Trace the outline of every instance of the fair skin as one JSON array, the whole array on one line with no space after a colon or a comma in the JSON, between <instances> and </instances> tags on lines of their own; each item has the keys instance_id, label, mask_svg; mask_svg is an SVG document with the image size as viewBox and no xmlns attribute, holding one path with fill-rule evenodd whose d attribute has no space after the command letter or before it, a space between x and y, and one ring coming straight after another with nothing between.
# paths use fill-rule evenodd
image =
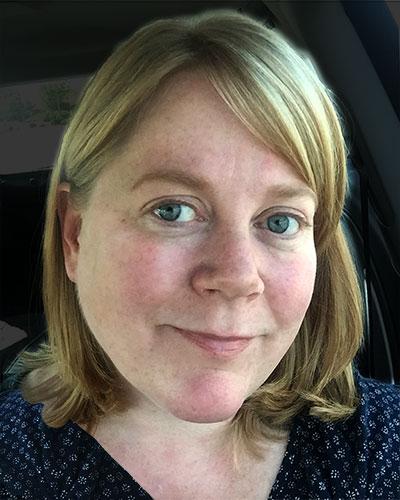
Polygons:
<instances>
[{"instance_id":1,"label":"fair skin","mask_svg":"<svg viewBox=\"0 0 400 500\"><path fill-rule=\"evenodd\" d=\"M132 395L132 407L124 415L105 418L98 438L131 473L152 489L150 475L158 473L157 485L152 488L155 498L165 485L161 498L186 498L183 484L194 484L208 474L211 491L223 474L229 481L230 457L228 425L243 403L267 379L294 341L310 303L315 280L316 260L312 226L316 201L304 182L288 163L270 151L242 125L206 80L198 75L183 73L173 78L118 158L99 177L87 210L80 214L67 202L69 186L60 184L59 210L67 275L77 285L80 301L87 323L97 340L125 379ZM178 329L222 335L253 337L243 350L226 355L208 351L189 341ZM285 450L270 443L263 467L271 465L271 477L262 489L270 488ZM177 169L204 182L190 185L179 176L160 179L160 175ZM166 478L172 470L182 470L182 488L174 492ZM158 174L138 183L142 176L157 170ZM142 461L134 461L141 449Z\"/></svg>"}]
</instances>

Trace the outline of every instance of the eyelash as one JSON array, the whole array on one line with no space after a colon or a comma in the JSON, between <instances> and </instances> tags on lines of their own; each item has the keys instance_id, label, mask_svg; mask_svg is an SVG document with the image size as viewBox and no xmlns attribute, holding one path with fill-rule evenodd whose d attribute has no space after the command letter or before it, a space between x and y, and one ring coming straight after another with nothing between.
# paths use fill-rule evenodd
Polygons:
<instances>
[{"instance_id":1,"label":"eyelash","mask_svg":"<svg viewBox=\"0 0 400 500\"><path fill-rule=\"evenodd\" d=\"M179 228L186 223L184 222L168 221L155 214L154 211L165 206L172 205L182 205L186 206L190 208L195 212L197 212L196 208L188 202L174 199L168 199L154 206L150 209L150 213L156 218L157 222L158 222L169 227ZM284 233L275 233L269 229L265 228L266 230L279 237L286 239L294 238L302 229L308 228L312 227L312 224L309 224L306 219L301 216L294 214L290 212L277 212L268 216L267 219L274 216L286 216L295 219L299 226L299 231L294 235L289 236L285 236ZM198 221L205 221L204 217L199 219L195 219Z\"/></svg>"}]
</instances>

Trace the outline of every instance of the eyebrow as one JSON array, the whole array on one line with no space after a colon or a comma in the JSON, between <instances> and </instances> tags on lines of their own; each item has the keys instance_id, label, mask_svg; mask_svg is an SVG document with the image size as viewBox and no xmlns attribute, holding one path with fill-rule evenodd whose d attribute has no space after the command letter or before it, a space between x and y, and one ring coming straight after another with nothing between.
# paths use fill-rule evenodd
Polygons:
<instances>
[{"instance_id":1,"label":"eyebrow","mask_svg":"<svg viewBox=\"0 0 400 500\"><path fill-rule=\"evenodd\" d=\"M166 170L165 168L160 168L144 174L131 186L131 191L137 190L140 187L145 183L157 181L162 181L174 184L184 185L189 188L201 191L213 190L212 186L207 180L188 173L181 170L173 169ZM317 207L318 203L317 197L313 190L307 187L296 187L285 184L275 184L270 187L269 192L280 198L285 198L308 197L312 199Z\"/></svg>"}]
</instances>

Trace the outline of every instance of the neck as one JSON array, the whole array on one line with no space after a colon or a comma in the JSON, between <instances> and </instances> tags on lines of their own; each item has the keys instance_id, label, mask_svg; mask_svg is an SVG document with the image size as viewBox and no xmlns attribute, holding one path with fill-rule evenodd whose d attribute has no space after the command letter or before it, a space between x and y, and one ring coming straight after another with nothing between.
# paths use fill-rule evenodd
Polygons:
<instances>
[{"instance_id":1,"label":"neck","mask_svg":"<svg viewBox=\"0 0 400 500\"><path fill-rule=\"evenodd\" d=\"M232 434L231 423L232 419L220 422L190 422L182 420L167 412L150 402L143 401L139 404L136 404L123 414L107 416L104 420L103 425L107 425L108 429L112 429L113 439L121 445L131 446L135 444L141 448L145 447L155 452L162 450L169 450L169 454L174 454L176 460L180 454L187 460L192 453L198 459L214 456L220 457L231 453Z\"/></svg>"}]
</instances>

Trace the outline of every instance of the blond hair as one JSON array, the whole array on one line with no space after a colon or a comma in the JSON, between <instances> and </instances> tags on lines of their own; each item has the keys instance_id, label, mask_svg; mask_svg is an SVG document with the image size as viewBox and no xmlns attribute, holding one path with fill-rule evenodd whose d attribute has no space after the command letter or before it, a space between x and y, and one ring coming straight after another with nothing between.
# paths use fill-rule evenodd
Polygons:
<instances>
[{"instance_id":1,"label":"blond hair","mask_svg":"<svg viewBox=\"0 0 400 500\"><path fill-rule=\"evenodd\" d=\"M282 34L266 27L256 19L229 9L220 9L193 15L152 21L119 45L87 84L65 132L52 173L47 200L43 248L43 296L49 339L35 352L21 355L26 374L21 383L22 396L31 403L43 402L42 418L48 426L58 428L70 420L86 425L89 432L105 413L123 412L129 405L122 377L111 360L99 345L85 322L74 285L68 278L65 269L60 226L57 216L57 187L63 180L70 183L73 202L80 210L86 207L99 174L121 151L164 82L180 71L195 70L203 73L229 107L248 129L268 147L288 161L318 196L318 206L315 218L315 241L317 256L317 275L312 300L296 339L267 381L244 402L231 423L236 445L242 444L257 457L266 438L279 439L288 428L293 417L303 411L327 421L345 418L353 413L358 403L352 362L362 342L362 304L355 270L340 223L346 190L346 152L342 120L333 94L318 74L310 56L293 47Z\"/></svg>"}]
</instances>

